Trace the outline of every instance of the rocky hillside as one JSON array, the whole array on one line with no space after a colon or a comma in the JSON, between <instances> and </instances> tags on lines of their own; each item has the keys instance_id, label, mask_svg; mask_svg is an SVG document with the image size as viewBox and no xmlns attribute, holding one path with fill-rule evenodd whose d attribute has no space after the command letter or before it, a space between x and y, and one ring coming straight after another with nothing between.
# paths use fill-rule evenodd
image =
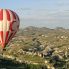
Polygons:
<instances>
[{"instance_id":1,"label":"rocky hillside","mask_svg":"<svg viewBox=\"0 0 69 69\"><path fill-rule=\"evenodd\" d=\"M51 29L44 27L40 28L36 27L29 26L31 27L28 27L24 29L20 29L18 33L16 35L7 46L5 51L3 51L3 57L12 59L13 60L17 61L21 63L33 64L36 65L41 64L39 65L44 65L45 68L45 65L47 69L68 69L69 67L69 29L65 29L60 27L54 28L56 29Z\"/></svg>"}]
</instances>

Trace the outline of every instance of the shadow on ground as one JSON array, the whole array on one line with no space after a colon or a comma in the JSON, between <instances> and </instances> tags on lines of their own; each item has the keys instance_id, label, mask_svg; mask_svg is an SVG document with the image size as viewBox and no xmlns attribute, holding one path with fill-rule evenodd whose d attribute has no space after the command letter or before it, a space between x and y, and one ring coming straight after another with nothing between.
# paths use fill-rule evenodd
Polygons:
<instances>
[{"instance_id":1,"label":"shadow on ground","mask_svg":"<svg viewBox=\"0 0 69 69\"><path fill-rule=\"evenodd\" d=\"M26 69L27 65L28 64L22 63L22 64L11 60L1 59L0 60L0 69Z\"/></svg>"}]
</instances>

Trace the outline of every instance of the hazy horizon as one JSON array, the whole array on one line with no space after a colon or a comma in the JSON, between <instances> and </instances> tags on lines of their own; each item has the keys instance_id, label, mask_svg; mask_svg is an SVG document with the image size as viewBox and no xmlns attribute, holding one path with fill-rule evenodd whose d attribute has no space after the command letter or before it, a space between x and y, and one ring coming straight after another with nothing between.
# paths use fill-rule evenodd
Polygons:
<instances>
[{"instance_id":1,"label":"hazy horizon","mask_svg":"<svg viewBox=\"0 0 69 69\"><path fill-rule=\"evenodd\" d=\"M66 28L64 29L69 29L69 23L48 23L44 20L37 20L39 21L35 20L23 20L25 19L21 20L21 21L22 24L20 28L25 28L30 26L39 27L45 27L53 29L59 27Z\"/></svg>"},{"instance_id":2,"label":"hazy horizon","mask_svg":"<svg viewBox=\"0 0 69 69\"><path fill-rule=\"evenodd\" d=\"M62 29L69 29L69 28L67 28L60 26L54 27L54 28L46 26L41 26L43 27L37 26L26 26L24 27L20 27L20 29L24 29L32 27L39 28L43 28L54 29L59 29L57 28Z\"/></svg>"}]
</instances>

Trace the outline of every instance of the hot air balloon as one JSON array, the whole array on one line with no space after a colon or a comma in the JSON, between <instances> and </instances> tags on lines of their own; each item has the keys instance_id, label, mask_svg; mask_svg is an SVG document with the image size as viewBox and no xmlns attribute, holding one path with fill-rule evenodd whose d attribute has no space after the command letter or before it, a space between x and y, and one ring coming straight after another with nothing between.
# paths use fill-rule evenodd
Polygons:
<instances>
[{"instance_id":1,"label":"hot air balloon","mask_svg":"<svg viewBox=\"0 0 69 69\"><path fill-rule=\"evenodd\" d=\"M0 43L3 49L5 48L8 43L14 36L18 30L19 28L20 21L18 16L14 11L7 9L0 9Z\"/></svg>"}]
</instances>

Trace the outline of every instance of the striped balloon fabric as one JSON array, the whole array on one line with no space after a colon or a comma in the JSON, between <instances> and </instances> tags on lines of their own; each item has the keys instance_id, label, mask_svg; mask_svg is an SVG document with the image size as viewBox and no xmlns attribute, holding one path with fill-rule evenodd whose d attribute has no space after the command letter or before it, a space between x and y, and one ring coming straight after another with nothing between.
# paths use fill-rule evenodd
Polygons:
<instances>
[{"instance_id":1,"label":"striped balloon fabric","mask_svg":"<svg viewBox=\"0 0 69 69\"><path fill-rule=\"evenodd\" d=\"M8 9L0 9L0 43L2 46L3 49L14 36L18 30L19 28L20 21L18 15L14 12Z\"/></svg>"}]
</instances>

